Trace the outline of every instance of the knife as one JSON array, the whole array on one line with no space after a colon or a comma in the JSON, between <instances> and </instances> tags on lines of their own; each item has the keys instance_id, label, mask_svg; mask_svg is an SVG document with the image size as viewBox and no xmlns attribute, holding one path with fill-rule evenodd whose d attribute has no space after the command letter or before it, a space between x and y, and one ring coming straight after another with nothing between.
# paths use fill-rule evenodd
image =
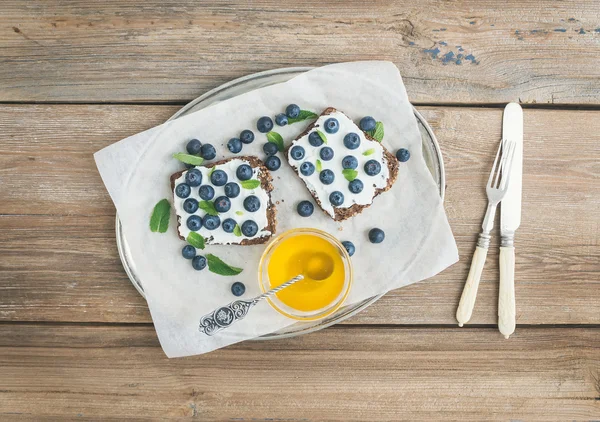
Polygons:
<instances>
[{"instance_id":1,"label":"knife","mask_svg":"<svg viewBox=\"0 0 600 422\"><path fill-rule=\"evenodd\" d=\"M498 328L507 340L516 328L516 309L514 283L515 257L514 240L515 232L520 225L521 217L522 175L523 147L523 111L518 103L510 103L504 108L502 133L503 139L515 142L515 151L511 170L509 187L506 194L501 203L500 229L501 233L501 243L499 259L500 277L498 311Z\"/></svg>"}]
</instances>

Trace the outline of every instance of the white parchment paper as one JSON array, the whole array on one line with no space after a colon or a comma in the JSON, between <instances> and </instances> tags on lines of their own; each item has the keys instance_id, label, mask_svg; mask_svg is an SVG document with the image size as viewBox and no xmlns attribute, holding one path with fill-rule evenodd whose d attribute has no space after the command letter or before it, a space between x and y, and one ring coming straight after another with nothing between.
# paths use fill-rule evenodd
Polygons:
<instances>
[{"instance_id":1,"label":"white parchment paper","mask_svg":"<svg viewBox=\"0 0 600 422\"><path fill-rule=\"evenodd\" d=\"M231 265L245 268L238 277L224 277L205 270L198 272L180 254L185 243L176 236L176 216L172 215L168 233L160 234L149 231L149 219L154 205L162 198L173 199L168 176L182 169L182 164L171 157L174 152L184 152L187 141L195 137L217 148L216 160L231 156L225 144L247 127L255 132L256 138L252 144L245 145L241 155L255 155L264 159L262 149L267 137L256 130L256 120L263 115L273 116L284 111L288 104L295 103L318 114L327 107L335 107L356 121L368 114L385 123L384 145L393 153L400 147L410 150L412 159L400 165L399 176L392 189L376 198L372 206L353 218L342 223L335 222L317 207L312 217L303 219L294 211L298 201L312 198L304 185L291 169L281 153L282 167L274 173L272 200L278 204L277 233L296 227L314 227L327 231L342 240L350 240L357 246L353 258L354 283L346 304L357 302L372 296L431 277L458 260L457 249L434 181L423 160L420 133L398 70L392 63L375 61L337 64L314 69L287 82L255 90L127 138L96 153L95 158L99 171L121 219L125 236L143 286L158 336L166 356L175 357L204 353L227 345L275 331L295 322L279 314L265 301L254 307L245 319L212 337L199 333L199 317L234 300L229 288L234 281L243 281L247 288L244 299L260 294L257 276L259 258L265 246L209 246L203 251L215 254ZM287 144L308 125L309 121L273 129L283 136ZM367 231L377 226L386 232L385 242L377 245L368 242Z\"/></svg>"}]
</instances>

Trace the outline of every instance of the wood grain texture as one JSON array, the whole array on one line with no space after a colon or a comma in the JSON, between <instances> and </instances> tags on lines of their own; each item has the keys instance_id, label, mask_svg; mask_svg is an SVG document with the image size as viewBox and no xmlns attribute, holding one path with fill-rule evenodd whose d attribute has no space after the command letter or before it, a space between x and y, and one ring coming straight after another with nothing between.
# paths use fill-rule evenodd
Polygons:
<instances>
[{"instance_id":1,"label":"wood grain texture","mask_svg":"<svg viewBox=\"0 0 600 422\"><path fill-rule=\"evenodd\" d=\"M170 106L59 105L7 105L0 107L0 199L0 321L31 321L148 322L150 318L145 303L129 283L118 258L114 235L114 209L95 168L91 153L117 140L161 122L177 110ZM517 233L516 295L517 299L517 324L600 324L600 256L598 223L600 219L600 185L594 182L600 174L600 112L577 111L525 110L525 147L522 227ZM458 244L461 261L432 279L389 293L373 306L350 320L349 324L455 324L454 317L485 208L484 187L500 134L502 109L443 108L422 107L421 111L432 125L442 146L447 174L446 210ZM498 273L498 236L494 236L488 257L471 324L493 324L497 323Z\"/></svg>"},{"instance_id":2,"label":"wood grain texture","mask_svg":"<svg viewBox=\"0 0 600 422\"><path fill-rule=\"evenodd\" d=\"M74 326L0 324L0 420L16 417L89 418L160 418L189 417L201 420L276 420L308 421L312 420L355 421L439 420L442 415L451 420L593 420L600 414L600 349L598 328L545 329L522 328L510 341L504 341L495 329L421 329L338 327L298 338L272 342L242 343L202 356L170 360L163 355L151 326L78 327Z\"/></svg>"},{"instance_id":3,"label":"wood grain texture","mask_svg":"<svg viewBox=\"0 0 600 422\"><path fill-rule=\"evenodd\" d=\"M290 0L242 2L155 1L131 1L109 0L98 3L53 0L32 5L28 0L5 0L0 7L0 101L131 102L188 101L199 93L235 78L259 71L292 66L315 66L344 61L381 59L394 61L401 70L412 102L493 103L513 101L561 104L600 104L600 67L596 64L600 51L600 4L593 0L570 0L544 5L537 1L510 0L505 2L472 0L455 2L392 0L369 2L336 0L331 2Z\"/></svg>"}]
</instances>

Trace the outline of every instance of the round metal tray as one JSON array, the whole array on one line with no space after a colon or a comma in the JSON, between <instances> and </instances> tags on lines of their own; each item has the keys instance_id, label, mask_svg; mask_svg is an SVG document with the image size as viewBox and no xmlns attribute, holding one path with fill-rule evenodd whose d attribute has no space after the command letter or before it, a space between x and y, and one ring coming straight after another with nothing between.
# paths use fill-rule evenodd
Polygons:
<instances>
[{"instance_id":1,"label":"round metal tray","mask_svg":"<svg viewBox=\"0 0 600 422\"><path fill-rule=\"evenodd\" d=\"M278 69L252 74L226 83L210 91L190 102L173 115L169 120L173 120L219 102L262 87L284 82L307 71L313 67L295 67ZM272 333L256 338L256 340L277 339L296 336L313 332L340 322L356 314L378 300L384 294L375 296L354 304L343 307L333 314L322 320L310 322L299 322ZM413 108L414 113L417 119L423 142L423 155L427 165L439 189L440 196L444 199L445 181L445 176L442 155L436 138L432 130L421 114ZM135 264L132 259L128 244L121 228L121 223L117 214L116 219L116 237L119 254L124 268L131 282L141 295L145 297L141 280L137 277Z\"/></svg>"}]
</instances>

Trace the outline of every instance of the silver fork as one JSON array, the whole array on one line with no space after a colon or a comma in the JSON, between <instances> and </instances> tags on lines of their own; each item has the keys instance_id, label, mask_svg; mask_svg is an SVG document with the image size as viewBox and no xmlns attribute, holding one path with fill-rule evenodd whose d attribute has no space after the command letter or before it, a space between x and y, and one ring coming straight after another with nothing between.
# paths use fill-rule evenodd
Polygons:
<instances>
[{"instance_id":1,"label":"silver fork","mask_svg":"<svg viewBox=\"0 0 600 422\"><path fill-rule=\"evenodd\" d=\"M488 199L488 204L484 220L482 224L482 228L472 260L470 270L464 287L456 314L456 319L461 327L470 320L474 306L481 276L487 255L497 206L503 198L507 191L515 149L515 142L511 141L503 140L500 143L489 179L486 187L486 191Z\"/></svg>"}]
</instances>

